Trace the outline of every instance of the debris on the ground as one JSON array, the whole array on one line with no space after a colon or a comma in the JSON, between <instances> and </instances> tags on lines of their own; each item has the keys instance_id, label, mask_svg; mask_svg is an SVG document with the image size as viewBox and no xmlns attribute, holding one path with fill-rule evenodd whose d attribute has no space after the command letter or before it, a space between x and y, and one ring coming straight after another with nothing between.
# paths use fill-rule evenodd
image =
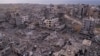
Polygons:
<instances>
[{"instance_id":1,"label":"debris on the ground","mask_svg":"<svg viewBox=\"0 0 100 56\"><path fill-rule=\"evenodd\" d=\"M49 4L51 5L33 4L0 4L0 56L100 56L100 6L95 5L77 4L70 4L66 5L62 4L57 5Z\"/></svg>"}]
</instances>

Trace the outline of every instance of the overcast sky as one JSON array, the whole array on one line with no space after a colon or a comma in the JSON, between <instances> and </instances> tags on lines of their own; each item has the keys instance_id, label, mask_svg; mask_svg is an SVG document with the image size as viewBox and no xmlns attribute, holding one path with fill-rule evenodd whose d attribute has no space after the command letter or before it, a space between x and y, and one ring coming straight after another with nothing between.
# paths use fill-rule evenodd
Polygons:
<instances>
[{"instance_id":1,"label":"overcast sky","mask_svg":"<svg viewBox=\"0 0 100 56\"><path fill-rule=\"evenodd\" d=\"M75 3L81 3L94 4L99 4L100 2L100 0L0 0L0 3L28 3L41 4L52 4L50 3L55 4L62 4Z\"/></svg>"}]
</instances>

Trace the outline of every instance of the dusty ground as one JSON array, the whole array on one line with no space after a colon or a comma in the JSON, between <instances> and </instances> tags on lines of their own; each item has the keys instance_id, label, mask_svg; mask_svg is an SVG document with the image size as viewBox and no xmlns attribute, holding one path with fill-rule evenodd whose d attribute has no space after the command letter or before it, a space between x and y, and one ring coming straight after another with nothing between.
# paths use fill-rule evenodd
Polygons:
<instances>
[{"instance_id":1,"label":"dusty ground","mask_svg":"<svg viewBox=\"0 0 100 56\"><path fill-rule=\"evenodd\" d=\"M18 17L20 16L18 15L15 17L13 18L9 13L11 12L7 12L6 14L7 15L2 18L4 19L0 18L0 56L100 56L100 37L95 37L95 36L94 34L91 38L91 35L87 35L79 33L80 32L75 32L67 26L70 26L70 24L66 24L66 23L62 21L58 21L61 23L59 24L65 24L65 27L62 28L60 25L61 29L60 31L58 28L58 30L54 28L55 29L49 29L46 27L41 27L41 23L40 25L39 23L41 20L37 18L34 17L36 16L37 15L29 13L31 14L28 15L36 15L34 16L32 17L33 16L28 17L31 18L29 19L25 21L21 19L23 18ZM31 19L32 18L33 18L32 21L31 23ZM38 13L36 12L38 11L34 12L34 13ZM74 20L75 22L76 20L76 19ZM29 10L28 7L27 9ZM82 23L81 20L80 22ZM74 19L70 19L72 20Z\"/></svg>"}]
</instances>

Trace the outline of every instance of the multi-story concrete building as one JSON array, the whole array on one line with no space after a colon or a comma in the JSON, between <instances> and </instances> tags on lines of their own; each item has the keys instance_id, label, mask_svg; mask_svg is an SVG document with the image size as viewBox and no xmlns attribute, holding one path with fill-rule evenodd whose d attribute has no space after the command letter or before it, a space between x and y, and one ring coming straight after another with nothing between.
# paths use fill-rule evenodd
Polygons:
<instances>
[{"instance_id":1,"label":"multi-story concrete building","mask_svg":"<svg viewBox=\"0 0 100 56\"><path fill-rule=\"evenodd\" d=\"M93 31L95 27L95 23L94 19L83 19L83 25L82 32L85 34L93 34Z\"/></svg>"}]
</instances>

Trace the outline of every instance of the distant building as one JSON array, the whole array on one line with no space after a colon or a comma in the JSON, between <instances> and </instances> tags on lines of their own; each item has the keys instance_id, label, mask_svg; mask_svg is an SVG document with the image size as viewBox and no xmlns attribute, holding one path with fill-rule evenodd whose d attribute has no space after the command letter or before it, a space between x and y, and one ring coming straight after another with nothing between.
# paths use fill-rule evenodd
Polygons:
<instances>
[{"instance_id":1,"label":"distant building","mask_svg":"<svg viewBox=\"0 0 100 56\"><path fill-rule=\"evenodd\" d=\"M84 34L93 34L93 31L95 27L95 23L94 19L84 19L83 22L83 26L82 30Z\"/></svg>"},{"instance_id":2,"label":"distant building","mask_svg":"<svg viewBox=\"0 0 100 56\"><path fill-rule=\"evenodd\" d=\"M95 19L95 23L98 24L100 24L100 19Z\"/></svg>"},{"instance_id":3,"label":"distant building","mask_svg":"<svg viewBox=\"0 0 100 56\"><path fill-rule=\"evenodd\" d=\"M49 19L45 20L44 19L45 26L48 28L55 28L58 24L59 26L58 22L59 18L53 18L55 19L51 19L47 20Z\"/></svg>"},{"instance_id":4,"label":"distant building","mask_svg":"<svg viewBox=\"0 0 100 56\"><path fill-rule=\"evenodd\" d=\"M25 16L21 16L22 20L22 24L23 23L29 20L29 16L27 15Z\"/></svg>"}]
</instances>

